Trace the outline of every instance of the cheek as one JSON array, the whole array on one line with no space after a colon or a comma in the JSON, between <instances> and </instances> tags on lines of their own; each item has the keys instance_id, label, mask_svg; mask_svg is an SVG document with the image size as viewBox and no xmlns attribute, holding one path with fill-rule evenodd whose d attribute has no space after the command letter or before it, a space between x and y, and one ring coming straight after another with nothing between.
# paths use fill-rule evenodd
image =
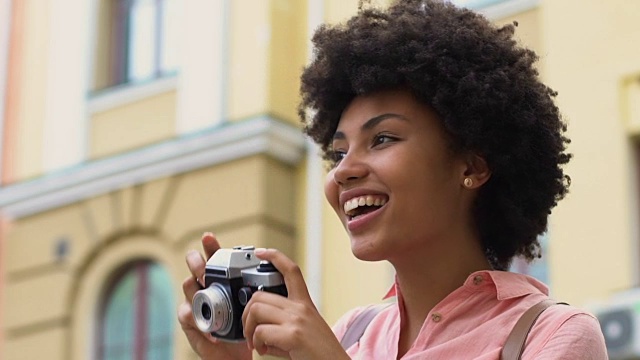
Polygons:
<instances>
[{"instance_id":1,"label":"cheek","mask_svg":"<svg viewBox=\"0 0 640 360\"><path fill-rule=\"evenodd\" d=\"M334 179L334 171L336 170L331 170L327 175L325 179L324 190L326 199L333 208L336 213L338 212L339 200L338 187Z\"/></svg>"}]
</instances>

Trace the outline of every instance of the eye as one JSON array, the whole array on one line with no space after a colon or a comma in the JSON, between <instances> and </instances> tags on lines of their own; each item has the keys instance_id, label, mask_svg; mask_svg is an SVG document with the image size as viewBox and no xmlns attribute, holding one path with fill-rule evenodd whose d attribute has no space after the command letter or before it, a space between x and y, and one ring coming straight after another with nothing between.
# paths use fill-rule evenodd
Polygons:
<instances>
[{"instance_id":1,"label":"eye","mask_svg":"<svg viewBox=\"0 0 640 360\"><path fill-rule=\"evenodd\" d=\"M376 134L373 140L373 146L375 146L395 141L398 139L394 137L386 134Z\"/></svg>"},{"instance_id":2,"label":"eye","mask_svg":"<svg viewBox=\"0 0 640 360\"><path fill-rule=\"evenodd\" d=\"M329 153L329 158L332 163L334 166L340 162L346 155L346 151L342 150L331 150Z\"/></svg>"}]
</instances>

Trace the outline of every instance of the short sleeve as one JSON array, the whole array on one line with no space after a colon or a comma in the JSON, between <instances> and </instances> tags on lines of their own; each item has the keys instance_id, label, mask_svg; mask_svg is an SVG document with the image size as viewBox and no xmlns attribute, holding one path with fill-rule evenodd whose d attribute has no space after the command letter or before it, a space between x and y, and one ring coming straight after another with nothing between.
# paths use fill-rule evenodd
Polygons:
<instances>
[{"instance_id":1,"label":"short sleeve","mask_svg":"<svg viewBox=\"0 0 640 360\"><path fill-rule=\"evenodd\" d=\"M529 334L539 338L543 338L533 352L528 356L526 348L522 359L533 360L544 360L548 359L571 360L604 360L608 359L604 338L597 319L591 315L586 313L574 313L556 325L553 330L547 328L547 331L542 330L536 334Z\"/></svg>"}]
</instances>

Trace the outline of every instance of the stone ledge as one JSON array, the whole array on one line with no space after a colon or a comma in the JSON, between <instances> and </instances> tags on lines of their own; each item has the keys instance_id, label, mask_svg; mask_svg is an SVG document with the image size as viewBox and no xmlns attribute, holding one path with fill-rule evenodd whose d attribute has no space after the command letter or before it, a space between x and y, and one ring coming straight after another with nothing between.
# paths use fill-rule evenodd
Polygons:
<instances>
[{"instance_id":1,"label":"stone ledge","mask_svg":"<svg viewBox=\"0 0 640 360\"><path fill-rule=\"evenodd\" d=\"M266 154L287 164L296 165L302 158L305 152L305 140L300 129L267 116L261 116L235 123L227 123L210 130L177 138L137 150L104 159L92 161L60 172L52 173L36 179L10 185L0 189L0 205L3 215L11 219L21 218L90 198L119 189L147 182L153 180L260 154Z\"/></svg>"}]
</instances>

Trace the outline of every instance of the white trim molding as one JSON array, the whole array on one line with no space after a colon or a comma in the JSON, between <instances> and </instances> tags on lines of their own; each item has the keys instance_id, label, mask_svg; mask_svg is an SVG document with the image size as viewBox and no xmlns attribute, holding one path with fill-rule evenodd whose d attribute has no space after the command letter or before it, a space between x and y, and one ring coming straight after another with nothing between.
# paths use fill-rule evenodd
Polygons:
<instances>
[{"instance_id":1,"label":"white trim molding","mask_svg":"<svg viewBox=\"0 0 640 360\"><path fill-rule=\"evenodd\" d=\"M88 24L86 20L89 9L89 3L85 0L67 0L50 7L48 14L48 43L56 45L47 47L47 57L43 59L46 74L42 145L42 168L45 173L80 163L85 159L86 110L85 89L87 80L90 55Z\"/></svg>"},{"instance_id":2,"label":"white trim molding","mask_svg":"<svg viewBox=\"0 0 640 360\"><path fill-rule=\"evenodd\" d=\"M148 82L137 84L133 83L120 85L112 88L106 89L97 94L91 95L88 101L88 111L90 115L116 108L145 99L149 97L177 89L177 75L168 75L165 77L151 80Z\"/></svg>"},{"instance_id":3,"label":"white trim molding","mask_svg":"<svg viewBox=\"0 0 640 360\"><path fill-rule=\"evenodd\" d=\"M234 123L227 123L204 132L181 137L106 159L94 161L35 179L7 186L0 189L0 208L7 217L14 219L29 216L113 191L157 179L187 172L259 154L265 154L291 165L295 165L303 158L305 151L305 140L299 128L279 121L267 116L262 116Z\"/></svg>"},{"instance_id":4,"label":"white trim molding","mask_svg":"<svg viewBox=\"0 0 640 360\"><path fill-rule=\"evenodd\" d=\"M541 0L508 0L492 5L488 6L475 10L482 14L491 20L496 20L511 16L516 14L530 10L539 6Z\"/></svg>"}]
</instances>

